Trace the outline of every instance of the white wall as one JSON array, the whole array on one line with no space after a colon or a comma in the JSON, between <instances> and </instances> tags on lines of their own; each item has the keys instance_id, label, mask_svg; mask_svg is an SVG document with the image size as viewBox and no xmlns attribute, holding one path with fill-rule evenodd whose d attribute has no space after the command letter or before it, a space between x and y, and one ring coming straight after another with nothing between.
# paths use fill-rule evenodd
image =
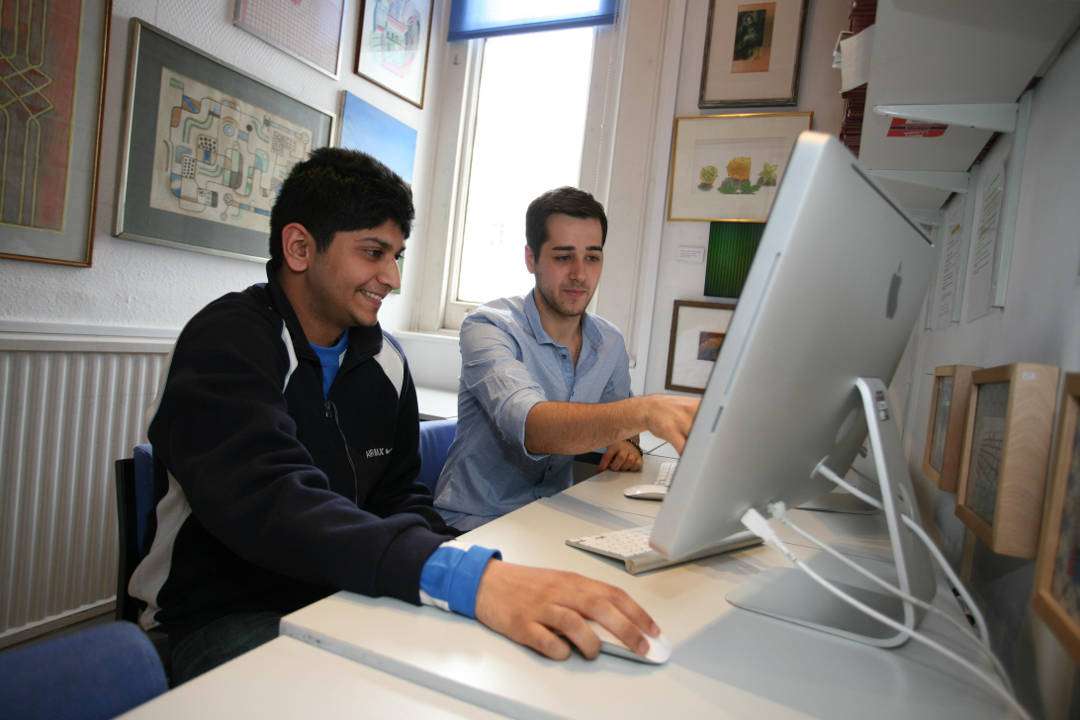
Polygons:
<instances>
[{"instance_id":1,"label":"white wall","mask_svg":"<svg viewBox=\"0 0 1080 720\"><path fill-rule=\"evenodd\" d=\"M418 130L418 144L414 176L417 219L409 245L409 254L423 252L424 222L434 141L433 127L448 3L436 0L425 107L422 111L360 78L352 72L360 2L345 2L339 81L333 80L231 24L235 0L116 0L113 10L95 233L91 268L74 268L0 259L0 322L10 328L12 320L89 326L88 330L118 326L178 330L198 309L219 295L266 279L262 263L232 259L137 242L112 237L123 112L123 95L128 62L129 18L137 16L215 57L309 104L337 114L343 88ZM409 285L418 263L406 264L403 294L389 298L381 313L384 325L397 328L408 315ZM75 152L91 153L89 148L75 148Z\"/></svg>"},{"instance_id":2,"label":"white wall","mask_svg":"<svg viewBox=\"0 0 1080 720\"><path fill-rule=\"evenodd\" d=\"M675 299L709 299L704 296L705 264L687 264L676 261L680 246L708 247L709 224L698 222L664 222L662 226L658 264L656 268L655 295L651 310L651 333L644 383L645 392L661 392L664 386L672 310ZM839 92L839 72L831 67L832 53L839 31L847 28L850 0L815 0L810 3L804 32L797 108L761 108L756 111L783 110L814 111L813 129L834 134L839 130L842 108ZM702 110L697 107L700 84L708 11L708 0L687 0L674 112L676 116L744 112L755 112L753 108ZM666 196L668 166L664 164L656 170L653 180L656 191ZM661 140L670 148L670 125Z\"/></svg>"},{"instance_id":3,"label":"white wall","mask_svg":"<svg viewBox=\"0 0 1080 720\"><path fill-rule=\"evenodd\" d=\"M1035 90L1023 168L1009 166L1009 182L1020 179L1020 195L1005 307L968 323L965 319L939 331L918 331L908 351L911 404L905 443L910 467L920 493L957 565L967 531L954 516L955 495L940 491L920 473L931 398L933 369L938 366L961 363L985 367L1023 361L1055 365L1065 372L1080 371L1080 202L1080 131L1075 120L1080 112L1080 37L1075 35ZM1069 701L1077 670L1060 643L1029 608L1034 562L996 556L976 541L970 581L978 600L984 605L995 644L1009 668L1022 700L1030 706L1040 699L1047 718L1080 717L1080 699ZM987 162L1009 151L1011 144L1007 138L996 145ZM979 183L976 167L972 187Z\"/></svg>"}]
</instances>

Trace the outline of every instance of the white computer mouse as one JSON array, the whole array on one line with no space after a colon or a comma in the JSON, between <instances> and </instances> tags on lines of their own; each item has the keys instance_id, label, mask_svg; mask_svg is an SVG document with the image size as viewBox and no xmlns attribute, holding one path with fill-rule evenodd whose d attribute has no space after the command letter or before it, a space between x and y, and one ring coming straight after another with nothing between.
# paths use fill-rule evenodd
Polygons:
<instances>
[{"instance_id":1,"label":"white computer mouse","mask_svg":"<svg viewBox=\"0 0 1080 720\"><path fill-rule=\"evenodd\" d=\"M646 500L663 500L667 494L668 488L665 486L657 484L641 484L628 487L624 490L624 494L627 498Z\"/></svg>"},{"instance_id":2,"label":"white computer mouse","mask_svg":"<svg viewBox=\"0 0 1080 720\"><path fill-rule=\"evenodd\" d=\"M604 627L595 621L587 620L589 626L601 641L600 652L617 656L643 663L656 664L662 664L667 662L671 655L671 648L663 634L656 638L645 636L650 644L649 652L644 656L638 654L629 648Z\"/></svg>"}]
</instances>

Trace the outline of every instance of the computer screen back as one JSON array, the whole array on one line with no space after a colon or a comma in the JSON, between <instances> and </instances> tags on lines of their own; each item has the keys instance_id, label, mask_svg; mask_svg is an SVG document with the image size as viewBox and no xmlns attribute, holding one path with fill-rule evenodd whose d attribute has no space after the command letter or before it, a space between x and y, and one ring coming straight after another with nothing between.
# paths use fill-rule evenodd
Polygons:
<instances>
[{"instance_id":1,"label":"computer screen back","mask_svg":"<svg viewBox=\"0 0 1080 720\"><path fill-rule=\"evenodd\" d=\"M861 409L853 383L860 375L890 381L919 314L935 257L933 244L866 176L850 153L832 136L807 131L797 141L741 297L668 494L655 523L649 543L669 557L683 557L741 529L739 519L746 510L780 499L792 507L831 489L825 481L811 476L816 465L831 453L830 468L844 475L861 441Z\"/></svg>"}]
</instances>

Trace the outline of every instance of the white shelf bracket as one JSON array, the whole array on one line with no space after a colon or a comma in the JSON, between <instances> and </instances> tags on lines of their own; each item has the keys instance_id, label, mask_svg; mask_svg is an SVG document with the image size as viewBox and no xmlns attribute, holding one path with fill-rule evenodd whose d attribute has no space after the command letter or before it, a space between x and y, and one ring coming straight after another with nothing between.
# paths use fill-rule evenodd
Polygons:
<instances>
[{"instance_id":1,"label":"white shelf bracket","mask_svg":"<svg viewBox=\"0 0 1080 720\"><path fill-rule=\"evenodd\" d=\"M904 211L909 217L917 222L937 228L944 223L944 214L943 210L905 208Z\"/></svg>"},{"instance_id":2,"label":"white shelf bracket","mask_svg":"<svg viewBox=\"0 0 1080 720\"><path fill-rule=\"evenodd\" d=\"M1018 103L997 103L993 104L947 104L925 105L876 105L873 112L880 115L980 129L1008 133L1014 132L1017 122Z\"/></svg>"},{"instance_id":3,"label":"white shelf bracket","mask_svg":"<svg viewBox=\"0 0 1080 720\"><path fill-rule=\"evenodd\" d=\"M968 193L970 181L970 173L963 172L868 169L867 173L875 178L900 182L928 187L960 193Z\"/></svg>"}]
</instances>

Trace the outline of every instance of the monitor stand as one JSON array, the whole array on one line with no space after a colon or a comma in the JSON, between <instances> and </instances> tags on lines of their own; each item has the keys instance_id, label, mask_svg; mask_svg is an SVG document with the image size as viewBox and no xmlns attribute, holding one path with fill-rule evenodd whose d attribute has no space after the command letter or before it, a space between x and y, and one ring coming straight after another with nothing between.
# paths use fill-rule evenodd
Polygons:
<instances>
[{"instance_id":1,"label":"monitor stand","mask_svg":"<svg viewBox=\"0 0 1080 720\"><path fill-rule=\"evenodd\" d=\"M882 508L893 557L893 564L860 559L860 564L906 592L927 602L932 599L936 589L932 560L925 546L903 525L900 514L909 515L916 523L920 521L894 414L888 403L884 384L877 378L858 378L854 387L860 395L881 492ZM769 571L728 594L726 599L735 606L861 642L883 647L901 646L910 636L876 621L827 591L800 569L792 567ZM807 564L852 596L913 630L921 619L921 609L878 587L822 551ZM820 463L810 474L819 474Z\"/></svg>"}]
</instances>

